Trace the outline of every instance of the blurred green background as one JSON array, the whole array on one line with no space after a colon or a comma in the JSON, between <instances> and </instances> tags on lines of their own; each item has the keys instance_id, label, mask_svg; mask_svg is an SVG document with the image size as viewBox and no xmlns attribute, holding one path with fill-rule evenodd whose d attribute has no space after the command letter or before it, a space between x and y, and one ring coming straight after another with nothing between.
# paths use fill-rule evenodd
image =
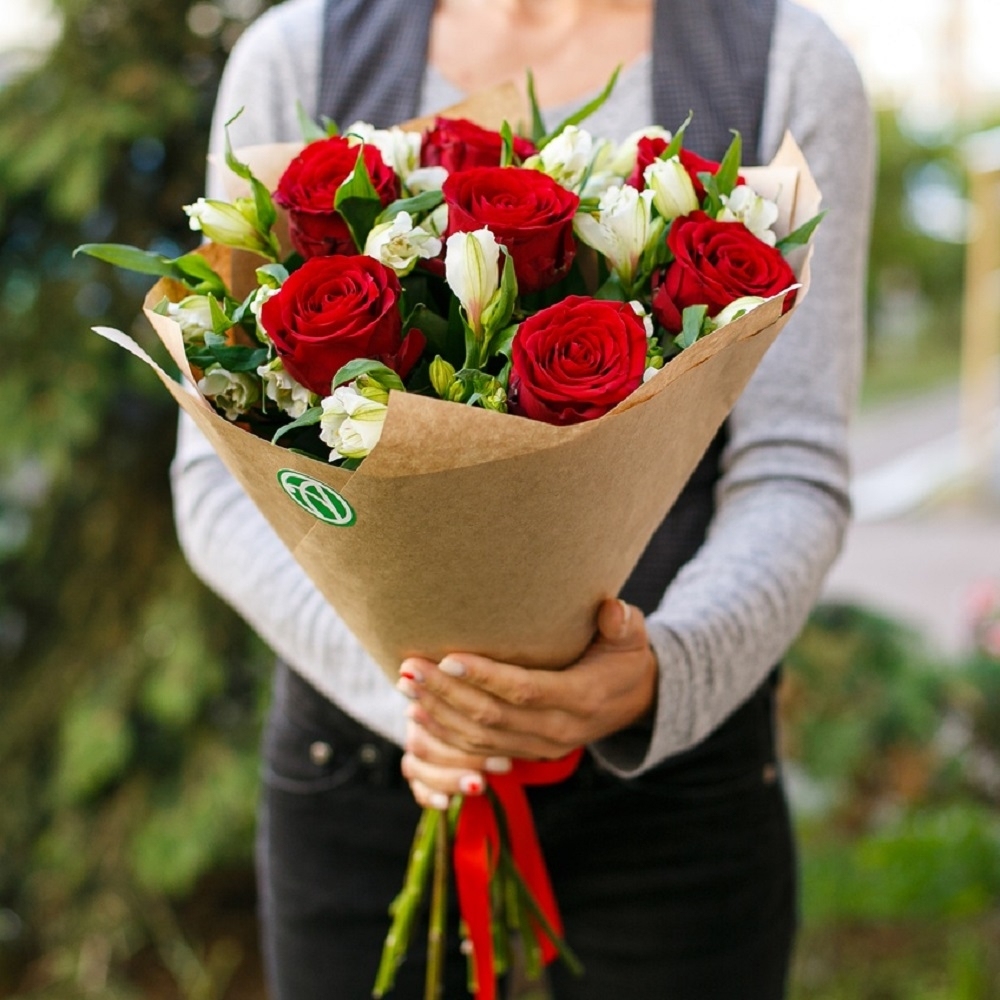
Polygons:
<instances>
[{"instance_id":1,"label":"blurred green background","mask_svg":"<svg viewBox=\"0 0 1000 1000\"><path fill-rule=\"evenodd\" d=\"M192 576L176 547L166 482L177 409L145 367L87 331L95 323L118 326L153 346L135 307L147 282L70 254L83 241L118 241L175 253L195 245L179 207L200 194L208 120L221 64L243 26L269 4L263 0L57 0L63 30L43 56L0 60L0 434L0 995L21 1000L142 997L211 1000L260 998L250 859L256 791L257 745L271 656ZM1000 647L988 629L997 606L983 603L979 640L962 659L935 657L920 637L864 608L829 604L819 608L789 659L783 696L789 777L802 838L804 924L792 995L799 1000L983 1000L1000 997ZM991 124L988 114L916 129L890 107L879 113L881 160L871 280L867 399L884 399L954 377L958 367L963 235L915 207L928 191L961 209L965 176L955 146L964 133Z\"/></svg>"}]
</instances>

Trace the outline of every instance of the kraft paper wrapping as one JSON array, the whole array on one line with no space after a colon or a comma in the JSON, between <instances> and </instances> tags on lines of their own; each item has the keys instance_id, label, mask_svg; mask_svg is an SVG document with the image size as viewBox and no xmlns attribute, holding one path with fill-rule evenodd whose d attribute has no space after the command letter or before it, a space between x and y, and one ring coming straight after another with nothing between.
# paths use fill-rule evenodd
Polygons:
<instances>
[{"instance_id":1,"label":"kraft paper wrapping","mask_svg":"<svg viewBox=\"0 0 1000 1000\"><path fill-rule=\"evenodd\" d=\"M561 427L405 393L392 393L381 441L357 471L351 472L296 454L247 433L214 412L206 400L177 384L122 333L99 330L151 364L176 400L193 419L313 581L376 662L395 680L400 660L413 653L437 659L450 651L471 651L534 667L559 667L575 660L592 640L599 601L617 594L768 348L792 314L782 315L783 294L683 351L611 413L587 423ZM749 182L780 205L779 233L790 231L817 213L820 194L795 143L788 137L770 167L744 170ZM184 377L191 379L177 324L151 310L163 297L180 298L184 289L162 280L148 293L145 312ZM253 263L220 247L203 248L221 272L241 284ZM282 168L297 147L258 147L250 162L265 180L264 160ZM808 259L801 260L799 302L808 282ZM337 492L333 499L319 496L325 486ZM304 509L285 488L313 509Z\"/></svg>"}]
</instances>

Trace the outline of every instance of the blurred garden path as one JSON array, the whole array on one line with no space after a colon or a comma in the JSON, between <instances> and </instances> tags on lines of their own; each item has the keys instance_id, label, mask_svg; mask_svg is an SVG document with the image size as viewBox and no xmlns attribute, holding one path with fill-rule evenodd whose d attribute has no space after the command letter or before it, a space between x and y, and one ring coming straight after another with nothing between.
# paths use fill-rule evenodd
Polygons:
<instances>
[{"instance_id":1,"label":"blurred garden path","mask_svg":"<svg viewBox=\"0 0 1000 1000\"><path fill-rule=\"evenodd\" d=\"M971 602L975 591L991 581L1000 588L1000 454L995 449L993 467L982 482L972 483L962 447L958 388L954 386L863 411L856 423L852 440L855 516L844 551L829 577L825 597L860 603L916 626L934 647L951 656L968 649Z\"/></svg>"}]
</instances>

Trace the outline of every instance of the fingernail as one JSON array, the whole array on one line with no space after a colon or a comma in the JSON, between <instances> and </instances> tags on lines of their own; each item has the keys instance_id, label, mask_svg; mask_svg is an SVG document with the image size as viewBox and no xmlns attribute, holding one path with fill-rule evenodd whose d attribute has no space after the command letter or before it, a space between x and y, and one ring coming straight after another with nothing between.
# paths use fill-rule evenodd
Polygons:
<instances>
[{"instance_id":1,"label":"fingernail","mask_svg":"<svg viewBox=\"0 0 1000 1000\"><path fill-rule=\"evenodd\" d=\"M402 673L396 684L396 689L406 696L407 698L414 699L418 698L418 689L412 678Z\"/></svg>"},{"instance_id":2,"label":"fingernail","mask_svg":"<svg viewBox=\"0 0 1000 1000\"><path fill-rule=\"evenodd\" d=\"M429 801L432 808L443 811L449 808L450 802L449 796L441 792L435 792L430 795Z\"/></svg>"},{"instance_id":3,"label":"fingernail","mask_svg":"<svg viewBox=\"0 0 1000 1000\"><path fill-rule=\"evenodd\" d=\"M459 787L462 793L466 795L477 795L481 794L484 788L484 783L480 776L473 774L465 774L459 780Z\"/></svg>"},{"instance_id":4,"label":"fingernail","mask_svg":"<svg viewBox=\"0 0 1000 1000\"><path fill-rule=\"evenodd\" d=\"M618 602L622 609L623 617L619 631L619 635L623 637L627 632L632 611L631 606L619 598Z\"/></svg>"},{"instance_id":5,"label":"fingernail","mask_svg":"<svg viewBox=\"0 0 1000 1000\"><path fill-rule=\"evenodd\" d=\"M444 673L452 677L462 677L466 672L465 665L460 661L446 656L439 664L439 669Z\"/></svg>"},{"instance_id":6,"label":"fingernail","mask_svg":"<svg viewBox=\"0 0 1000 1000\"><path fill-rule=\"evenodd\" d=\"M484 767L487 772L497 774L507 773L511 770L512 764L510 757L496 756L494 757L488 757L485 761Z\"/></svg>"},{"instance_id":7,"label":"fingernail","mask_svg":"<svg viewBox=\"0 0 1000 1000\"><path fill-rule=\"evenodd\" d=\"M415 682L422 682L424 678L421 672L416 668L411 665L403 663L405 664L399 668L399 676Z\"/></svg>"}]
</instances>

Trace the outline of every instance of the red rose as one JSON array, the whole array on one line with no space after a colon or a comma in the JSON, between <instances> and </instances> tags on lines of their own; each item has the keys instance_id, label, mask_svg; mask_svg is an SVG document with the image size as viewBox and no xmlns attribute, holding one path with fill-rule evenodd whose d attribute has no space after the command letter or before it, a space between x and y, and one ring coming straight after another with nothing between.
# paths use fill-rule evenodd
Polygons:
<instances>
[{"instance_id":1,"label":"red rose","mask_svg":"<svg viewBox=\"0 0 1000 1000\"><path fill-rule=\"evenodd\" d=\"M380 361L405 378L418 359L426 340L416 330L404 339L401 334L402 321L398 307L401 288L395 273L367 255L312 257L289 276L279 291L264 303L260 319L290 375L317 395L329 396L333 379L340 367L353 360L364 358Z\"/></svg>"},{"instance_id":2,"label":"red rose","mask_svg":"<svg viewBox=\"0 0 1000 1000\"><path fill-rule=\"evenodd\" d=\"M359 253L347 224L334 207L337 190L341 184L354 170L360 148L366 168L383 206L399 198L400 186L397 175L383 160L377 148L372 144L352 145L344 137L332 137L308 144L286 169L274 194L276 203L288 210L290 238L295 249L306 259L322 255Z\"/></svg>"},{"instance_id":3,"label":"red rose","mask_svg":"<svg viewBox=\"0 0 1000 1000\"><path fill-rule=\"evenodd\" d=\"M635 168L626 183L640 191L645 189L644 170L660 156L668 146L667 141L661 137L644 137L638 141ZM705 195L705 188L698 176L699 173L716 174L720 166L718 162L707 159L682 147L678 155L681 162L691 179L699 204ZM737 184L744 184L746 180L741 176L737 176Z\"/></svg>"},{"instance_id":4,"label":"red rose","mask_svg":"<svg viewBox=\"0 0 1000 1000\"><path fill-rule=\"evenodd\" d=\"M646 365L647 341L644 324L629 304L580 296L571 296L538 312L521 323L513 340L509 389L509 412L554 424L564 425L597 418L610 410L641 385Z\"/></svg>"},{"instance_id":5,"label":"red rose","mask_svg":"<svg viewBox=\"0 0 1000 1000\"><path fill-rule=\"evenodd\" d=\"M693 305L707 304L709 316L714 316L733 300L745 296L767 297L779 293L797 281L795 274L777 249L764 243L739 222L718 222L701 211L674 220L668 234L667 243L675 259L653 278L652 308L657 319L669 332L681 331L683 309Z\"/></svg>"},{"instance_id":6,"label":"red rose","mask_svg":"<svg viewBox=\"0 0 1000 1000\"><path fill-rule=\"evenodd\" d=\"M423 135L421 150L421 166L443 166L449 173L479 166L500 166L503 141L499 132L486 129L466 119L452 119L437 117L433 127ZM534 144L529 140L514 136L513 145L515 156L522 161L536 152Z\"/></svg>"},{"instance_id":7,"label":"red rose","mask_svg":"<svg viewBox=\"0 0 1000 1000\"><path fill-rule=\"evenodd\" d=\"M549 287L565 275L572 264L576 247L573 235L573 220L580 199L540 171L507 167L478 167L450 174L442 188L448 211L447 235L489 228L498 242L505 246L513 259L519 292L523 294Z\"/></svg>"}]
</instances>

